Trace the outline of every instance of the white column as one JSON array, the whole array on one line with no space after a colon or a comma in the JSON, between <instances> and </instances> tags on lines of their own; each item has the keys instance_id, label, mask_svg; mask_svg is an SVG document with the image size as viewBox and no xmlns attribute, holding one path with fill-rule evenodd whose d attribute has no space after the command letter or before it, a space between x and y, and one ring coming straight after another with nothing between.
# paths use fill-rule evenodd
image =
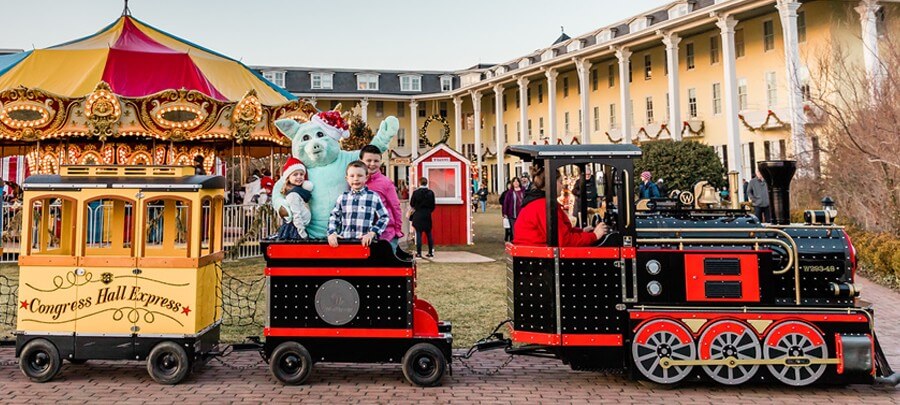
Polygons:
<instances>
[{"instance_id":1,"label":"white column","mask_svg":"<svg viewBox=\"0 0 900 405\"><path fill-rule=\"evenodd\" d=\"M414 160L418 157L419 147L419 138L417 121L418 111L418 103L416 100L412 100L409 104L410 112L410 143L411 159Z\"/></svg>"},{"instance_id":2,"label":"white column","mask_svg":"<svg viewBox=\"0 0 900 405\"><path fill-rule=\"evenodd\" d=\"M502 84L497 84L493 86L495 98L495 123L496 127L497 167L497 177L496 181L498 194L505 189L505 161L504 157L505 139L505 134L503 122L503 96L504 88Z\"/></svg>"},{"instance_id":3,"label":"white column","mask_svg":"<svg viewBox=\"0 0 900 405\"><path fill-rule=\"evenodd\" d=\"M879 57L877 25L877 16L876 14L881 7L876 0L861 0L859 4L855 9L860 15L864 62L868 78L874 83L870 88L870 96L874 97L877 82L882 75Z\"/></svg>"},{"instance_id":4,"label":"white column","mask_svg":"<svg viewBox=\"0 0 900 405\"><path fill-rule=\"evenodd\" d=\"M667 126L673 140L681 140L682 125L680 105L679 64L679 44L681 39L677 34L671 33L665 33L663 36L663 43L665 44L667 52L668 79L669 109L669 120Z\"/></svg>"},{"instance_id":5,"label":"white column","mask_svg":"<svg viewBox=\"0 0 900 405\"><path fill-rule=\"evenodd\" d=\"M519 125L522 136L521 139L521 144L525 145L531 142L531 135L528 131L527 124L527 92L530 81L527 77L519 77L517 81L519 93L519 98L520 114L519 119L520 121Z\"/></svg>"},{"instance_id":6,"label":"white column","mask_svg":"<svg viewBox=\"0 0 900 405\"><path fill-rule=\"evenodd\" d=\"M367 123L367 118L368 104L368 100L367 98L363 98L359 103L360 107L360 112L363 122Z\"/></svg>"},{"instance_id":7,"label":"white column","mask_svg":"<svg viewBox=\"0 0 900 405\"><path fill-rule=\"evenodd\" d=\"M557 141L556 107L556 80L558 75L558 71L554 69L548 69L544 71L547 78L548 88L548 126L550 142L551 145L555 145Z\"/></svg>"},{"instance_id":8,"label":"white column","mask_svg":"<svg viewBox=\"0 0 900 405\"><path fill-rule=\"evenodd\" d=\"M461 97L457 96L453 97L454 111L454 119L455 141L454 145L457 152L461 152L462 148L462 105L463 101Z\"/></svg>"},{"instance_id":9,"label":"white column","mask_svg":"<svg viewBox=\"0 0 900 405\"><path fill-rule=\"evenodd\" d=\"M590 137L589 102L590 88L589 84L590 78L589 76L592 63L585 59L578 60L575 60L576 69L578 74L580 93L581 125L581 144L590 144Z\"/></svg>"},{"instance_id":10,"label":"white column","mask_svg":"<svg viewBox=\"0 0 900 405\"><path fill-rule=\"evenodd\" d=\"M808 170L811 159L809 140L806 136L806 118L803 108L803 97L799 76L800 64L797 21L797 10L801 5L798 0L778 0L777 7L782 22L786 68L791 126L791 140L795 157L798 161L801 174L812 173Z\"/></svg>"},{"instance_id":11,"label":"white column","mask_svg":"<svg viewBox=\"0 0 900 405\"><path fill-rule=\"evenodd\" d=\"M738 171L739 177L743 177L742 162L743 164L739 129L737 84L735 64L736 58L735 54L734 31L737 21L731 16L720 17L716 24L720 30L722 40L723 56L724 78L723 93L725 104L726 127L729 171Z\"/></svg>"},{"instance_id":12,"label":"white column","mask_svg":"<svg viewBox=\"0 0 900 405\"><path fill-rule=\"evenodd\" d=\"M632 53L628 48L617 48L616 53L619 63L619 71L621 115L622 142L628 144L632 144L632 124L630 112L630 107L631 101L629 76L628 72L630 60Z\"/></svg>"},{"instance_id":13,"label":"white column","mask_svg":"<svg viewBox=\"0 0 900 405\"><path fill-rule=\"evenodd\" d=\"M485 176L485 173L481 173L482 167L482 154L483 156L481 133L481 97L482 95L480 91L470 91L473 103L475 135L475 141L476 165L479 177L479 184Z\"/></svg>"}]
</instances>

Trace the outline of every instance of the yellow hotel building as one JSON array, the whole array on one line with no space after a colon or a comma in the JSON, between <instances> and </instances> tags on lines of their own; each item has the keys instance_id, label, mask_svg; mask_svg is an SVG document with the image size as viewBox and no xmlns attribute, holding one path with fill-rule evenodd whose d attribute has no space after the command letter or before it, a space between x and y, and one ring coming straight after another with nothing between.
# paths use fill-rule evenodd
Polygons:
<instances>
[{"instance_id":1,"label":"yellow hotel building","mask_svg":"<svg viewBox=\"0 0 900 405\"><path fill-rule=\"evenodd\" d=\"M477 162L492 191L523 170L516 159L504 156L502 148L511 143L641 143L665 139L698 141L715 147L727 169L738 171L743 179L751 176L755 161L791 157L817 161L818 141L806 132L818 119L806 99L816 92L816 61L840 49L870 77L878 75L878 49L886 29L895 30L900 3L895 0L680 0L573 38L564 34L549 46L501 64L483 64L456 71L383 71L323 68L255 67L270 80L325 110L339 103L345 108L358 105L373 128L388 114L401 118L401 130L390 151L387 174L396 180L406 179L408 162L428 149L413 142L427 117L437 114L445 117L451 130L447 144ZM426 131L432 143L441 138L442 124L432 123Z\"/></svg>"}]
</instances>

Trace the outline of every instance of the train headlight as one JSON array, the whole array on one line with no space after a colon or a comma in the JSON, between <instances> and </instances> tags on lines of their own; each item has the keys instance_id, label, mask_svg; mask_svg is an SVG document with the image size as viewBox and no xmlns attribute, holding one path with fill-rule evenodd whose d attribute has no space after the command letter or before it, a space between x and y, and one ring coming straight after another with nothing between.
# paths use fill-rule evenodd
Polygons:
<instances>
[{"instance_id":1,"label":"train headlight","mask_svg":"<svg viewBox=\"0 0 900 405\"><path fill-rule=\"evenodd\" d=\"M651 260L646 263L646 269L650 275L656 275L660 273L661 269L661 265L659 261L655 260Z\"/></svg>"},{"instance_id":2,"label":"train headlight","mask_svg":"<svg viewBox=\"0 0 900 405\"><path fill-rule=\"evenodd\" d=\"M647 288L648 293L652 296L657 296L661 294L662 290L662 284L657 281L650 281L652 282L648 283Z\"/></svg>"}]
</instances>

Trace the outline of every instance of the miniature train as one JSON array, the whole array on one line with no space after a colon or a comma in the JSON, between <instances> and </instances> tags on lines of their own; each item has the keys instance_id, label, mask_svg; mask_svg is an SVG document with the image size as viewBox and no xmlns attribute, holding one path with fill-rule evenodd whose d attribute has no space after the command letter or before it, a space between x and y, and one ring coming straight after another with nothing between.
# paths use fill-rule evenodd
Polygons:
<instances>
[{"instance_id":1,"label":"miniature train","mask_svg":"<svg viewBox=\"0 0 900 405\"><path fill-rule=\"evenodd\" d=\"M845 230L832 224L833 210L808 213L809 224L789 224L787 198L793 162L761 162L774 202L774 223L765 225L741 209L693 209L676 200L661 199L640 204L652 209L636 211L633 159L640 157L640 149L630 145L510 146L507 152L552 174L568 171L584 174L596 192L583 192L576 217L584 224L592 217L607 224L612 232L595 247L560 247L557 231L558 211L547 204L547 246L506 245L509 339L501 332L480 341L467 353L500 348L511 354L558 358L575 369L619 369L646 383L672 386L684 381L707 380L726 385L772 380L796 387L818 383L898 383L876 339L872 306L860 300L854 281L857 257ZM349 242L333 249L322 241L263 241L268 313L261 351L274 377L286 385L305 382L317 362L399 362L408 381L419 386L437 386L453 361L451 327L429 303L416 297L416 262L400 257L384 242L365 247ZM74 246L73 250L46 257L36 272L27 253L23 258L20 294L30 294L29 284L76 291L65 307L78 312L79 288L123 277L149 263L166 264L165 260L141 261L147 240L185 240L192 293L169 302L205 312L179 340L144 334L143 317L130 322L132 312L104 320L109 327L127 326L118 337L101 340L64 325L60 337L30 322L21 308L17 350L24 373L36 381L48 381L59 369L60 359L125 358L121 353L111 355L114 345L125 342L130 359L152 359L154 350L167 342L164 355L148 362L150 372L159 383L176 383L185 376L170 371L190 368L217 354L219 315L215 281L203 275L218 274L221 247L220 218L192 210L204 201L217 202L198 195L183 201L193 227L209 233L190 232L181 239L168 230L162 239L146 230L105 242L88 231L61 238L54 246ZM26 199L46 183L59 182L69 185L53 188L65 210L85 211L91 198L108 197L115 186L69 201L62 190L89 190L88 179L71 182L63 178L26 180ZM119 227L123 218L147 218L146 200L155 180L120 195L141 196L131 202L132 214L106 214ZM133 254L134 264L94 254L82 245L90 241L118 245L119 255ZM84 230L84 218L64 219L28 229L26 234L56 227ZM99 265L117 266L118 270L102 270L101 279L89 279L77 270ZM184 175L183 181L193 184L219 185L207 177ZM558 190L551 178L545 191L549 202ZM163 218L165 225L182 222L175 213ZM39 207L47 219L52 200ZM125 289L142 286L141 276ZM82 339L95 339L90 352ZM133 308L145 308L144 300L136 300Z\"/></svg>"}]
</instances>

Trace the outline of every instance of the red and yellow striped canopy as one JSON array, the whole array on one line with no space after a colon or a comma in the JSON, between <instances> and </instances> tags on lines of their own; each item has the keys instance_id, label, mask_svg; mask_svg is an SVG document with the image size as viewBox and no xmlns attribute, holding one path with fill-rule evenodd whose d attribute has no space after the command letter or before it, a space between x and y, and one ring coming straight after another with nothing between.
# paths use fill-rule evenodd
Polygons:
<instances>
[{"instance_id":1,"label":"red and yellow striped canopy","mask_svg":"<svg viewBox=\"0 0 900 405\"><path fill-rule=\"evenodd\" d=\"M0 57L0 91L18 87L36 88L65 97L73 98L82 97L92 92L99 81L103 81L109 84L114 93L127 97L141 97L171 89L195 90L220 101L239 101L250 89L255 90L261 103L265 105L279 105L296 98L290 93L266 80L242 63L147 25L128 15L124 15L115 22L93 35L49 48L29 51Z\"/></svg>"}]
</instances>

